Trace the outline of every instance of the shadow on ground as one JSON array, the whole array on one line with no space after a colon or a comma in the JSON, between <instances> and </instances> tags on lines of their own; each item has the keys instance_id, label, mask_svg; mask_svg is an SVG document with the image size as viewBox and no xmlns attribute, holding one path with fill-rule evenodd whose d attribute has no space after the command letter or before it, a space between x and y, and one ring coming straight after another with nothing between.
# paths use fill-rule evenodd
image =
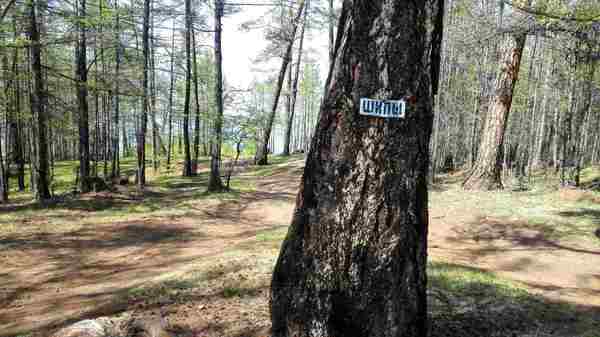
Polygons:
<instances>
[{"instance_id":1,"label":"shadow on ground","mask_svg":"<svg viewBox=\"0 0 600 337\"><path fill-rule=\"evenodd\" d=\"M452 264L440 263L432 263L429 267L429 290L431 336L440 337L479 336L592 336L600 330L600 308L592 306L575 306L567 302L553 301L529 293L519 284L507 282L484 270Z\"/></svg>"},{"instance_id":2,"label":"shadow on ground","mask_svg":"<svg viewBox=\"0 0 600 337\"><path fill-rule=\"evenodd\" d=\"M530 294L522 286L504 280L485 270L452 264L430 263L428 270L429 278L428 295L431 337L459 337L472 336L511 337L515 336L564 337L568 336L591 337L600 329L600 307L576 307L566 302L552 301ZM255 273L263 267L249 260L241 260L233 263L215 266L191 277L166 282L137 291L132 302L138 304L138 310L145 312L164 312L171 330L178 336L190 337L199 335L208 337L227 336L265 336L270 334L269 296L270 272ZM243 249L256 250L256 241L254 246L245 243ZM270 267L274 261L274 255L268 261Z\"/></svg>"},{"instance_id":3,"label":"shadow on ground","mask_svg":"<svg viewBox=\"0 0 600 337\"><path fill-rule=\"evenodd\" d=\"M575 211L557 212L565 220L558 225L553 223L535 223L483 216L478 217L470 223L462 227L455 228L456 235L451 240L462 241L475 241L480 246L472 251L477 255L489 255L517 249L536 251L542 250L557 251L563 250L587 255L600 256L600 241L595 245L598 249L583 248L572 241L566 239L577 236L590 237L594 236L593 229L577 225L578 221L591 218L594 223L600 225L600 210L590 209L582 209ZM500 245L496 242L505 242L509 244ZM585 247L594 247L593 242Z\"/></svg>"}]
</instances>

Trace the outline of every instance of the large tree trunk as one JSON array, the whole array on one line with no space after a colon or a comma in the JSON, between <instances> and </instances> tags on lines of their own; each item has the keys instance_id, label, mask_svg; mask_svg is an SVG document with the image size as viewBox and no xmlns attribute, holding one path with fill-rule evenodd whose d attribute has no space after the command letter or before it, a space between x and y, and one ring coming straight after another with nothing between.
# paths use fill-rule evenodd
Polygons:
<instances>
[{"instance_id":1,"label":"large tree trunk","mask_svg":"<svg viewBox=\"0 0 600 337\"><path fill-rule=\"evenodd\" d=\"M255 163L258 165L268 165L268 147L275 118L282 88L285 77L286 71L291 60L292 52L297 29L305 4L305 0L300 0L298 11L292 23L292 29L289 38L288 44L284 53L283 59L275 89L273 104L259 145L258 143L255 157Z\"/></svg>"},{"instance_id":2,"label":"large tree trunk","mask_svg":"<svg viewBox=\"0 0 600 337\"><path fill-rule=\"evenodd\" d=\"M86 0L80 0L79 5L78 22L79 38L77 48L77 62L76 66L78 110L79 114L78 118L79 136L79 188L81 192L89 192L91 187L89 183L90 168L89 134L88 105L87 98L88 94L87 83L87 57L86 30L85 26L86 12ZM97 141L95 146L98 146Z\"/></svg>"},{"instance_id":3,"label":"large tree trunk","mask_svg":"<svg viewBox=\"0 0 600 337\"><path fill-rule=\"evenodd\" d=\"M464 189L491 190L502 189L503 185L501 180L502 160L502 153L505 132L512 101L514 89L518 76L522 54L527 36L523 33L511 33L506 35L501 53L500 69L495 84L495 94L488 110L479 147L477 160L463 184Z\"/></svg>"},{"instance_id":4,"label":"large tree trunk","mask_svg":"<svg viewBox=\"0 0 600 337\"><path fill-rule=\"evenodd\" d=\"M221 37L222 31L221 20L223 13L223 0L215 0L215 43L214 47L215 53L215 95L216 115L213 123L214 133L211 142L211 147L210 151L211 159L211 167L208 185L208 191L214 192L222 190L224 188L220 175L221 148L222 140L223 108L223 90L222 67L222 60Z\"/></svg>"},{"instance_id":5,"label":"large tree trunk","mask_svg":"<svg viewBox=\"0 0 600 337\"><path fill-rule=\"evenodd\" d=\"M44 90L45 86L42 74L40 37L37 25L37 18L36 13L37 1L33 0L30 7L29 24L29 37L31 42L30 51L30 57L32 76L31 109L37 125L36 144L35 165L32 165L32 174L35 178L32 185L35 187L36 200L42 200L51 198L49 187L49 152L47 140L48 128L48 116L45 103Z\"/></svg>"},{"instance_id":6,"label":"large tree trunk","mask_svg":"<svg viewBox=\"0 0 600 337\"><path fill-rule=\"evenodd\" d=\"M442 28L443 0L430 0L412 3L386 0L346 0L343 5L335 52L316 132L311 145L292 223L281 250L273 275L271 291L271 311L274 337L333 337L426 336L426 260L428 220L427 175L429 160L429 143L433 118L432 103L437 81ZM398 99L407 95L411 96L405 119L384 119L359 115L360 98Z\"/></svg>"}]
</instances>

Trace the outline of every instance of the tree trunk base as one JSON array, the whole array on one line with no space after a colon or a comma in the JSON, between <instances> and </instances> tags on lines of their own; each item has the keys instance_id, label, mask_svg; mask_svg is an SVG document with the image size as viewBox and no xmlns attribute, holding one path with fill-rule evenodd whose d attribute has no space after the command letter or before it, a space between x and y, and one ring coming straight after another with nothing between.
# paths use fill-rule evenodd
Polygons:
<instances>
[{"instance_id":1,"label":"tree trunk base","mask_svg":"<svg viewBox=\"0 0 600 337\"><path fill-rule=\"evenodd\" d=\"M209 182L208 189L207 187L207 192L214 193L218 193L222 192L227 191L227 188L223 185L221 180L220 179L217 181L213 181Z\"/></svg>"},{"instance_id":2,"label":"tree trunk base","mask_svg":"<svg viewBox=\"0 0 600 337\"><path fill-rule=\"evenodd\" d=\"M473 171L471 171L463 183L462 186L464 190L470 190L489 191L502 190L504 187L501 180L500 176L491 172L486 171L475 168Z\"/></svg>"}]
</instances>

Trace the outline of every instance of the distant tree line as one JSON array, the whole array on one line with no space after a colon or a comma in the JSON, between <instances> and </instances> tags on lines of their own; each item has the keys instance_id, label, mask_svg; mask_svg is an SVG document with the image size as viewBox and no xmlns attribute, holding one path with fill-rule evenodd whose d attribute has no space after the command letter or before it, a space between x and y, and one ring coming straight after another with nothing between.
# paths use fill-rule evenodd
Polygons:
<instances>
[{"instance_id":1,"label":"distant tree line","mask_svg":"<svg viewBox=\"0 0 600 337\"><path fill-rule=\"evenodd\" d=\"M581 168L587 165L598 164L600 160L600 76L597 65L600 52L600 5L595 1L559 2L541 1L490 1L448 0L446 5L445 26L439 93L436 98L436 112L432 145L432 177L442 170L465 169L469 172L463 186L468 189L497 189L503 187L503 176L528 177L539 168L551 168L560 174L562 185L578 185Z\"/></svg>"},{"instance_id":2,"label":"distant tree line","mask_svg":"<svg viewBox=\"0 0 600 337\"><path fill-rule=\"evenodd\" d=\"M223 146L236 141L227 139L225 113L255 123L250 144L256 150L256 163L265 164L275 142L282 143L283 137L273 137L273 128L285 129L285 154L307 149L320 101L320 74L310 51L304 51L304 40L309 30L331 29L336 16L328 1L274 1L268 7L268 29L266 35L270 45L257 61L261 62L273 58L283 60L277 76L259 81L268 89L263 98L270 101L251 109L240 102L249 102L259 92L259 82L251 88L232 88L223 77L221 41L223 36L221 18L244 10L245 6L220 0L187 0L181 4L158 0L79 0L72 2L23 1L17 0L0 5L0 201L7 201L11 189L22 191L29 187L38 200L49 199L55 191L53 181L55 162L75 159L78 163L76 175L78 191L89 192L98 180L110 181L132 173L121 171L121 159L135 155L136 169L133 175L140 190L146 185L146 164L154 171L173 169L175 156L182 157L182 176L196 175L200 157L210 157L210 190L222 190L220 163Z\"/></svg>"}]
</instances>

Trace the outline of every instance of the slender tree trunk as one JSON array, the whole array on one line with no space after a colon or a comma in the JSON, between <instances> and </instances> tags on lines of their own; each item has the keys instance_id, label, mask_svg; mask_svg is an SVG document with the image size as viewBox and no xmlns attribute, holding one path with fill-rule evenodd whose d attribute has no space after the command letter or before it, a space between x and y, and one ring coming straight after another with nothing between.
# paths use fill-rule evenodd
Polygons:
<instances>
[{"instance_id":1,"label":"slender tree trunk","mask_svg":"<svg viewBox=\"0 0 600 337\"><path fill-rule=\"evenodd\" d=\"M151 0L151 25L150 44L151 56L150 60L151 82L151 91L150 89L151 97L151 105L150 109L151 115L152 137L152 160L154 173L159 170L159 159L160 153L159 140L160 136L157 122L156 121L156 112L157 108L156 101L157 96L156 81L156 70L155 59L156 61L155 52L156 46L154 42L155 37L154 32L154 7L155 1Z\"/></svg>"},{"instance_id":2,"label":"slender tree trunk","mask_svg":"<svg viewBox=\"0 0 600 337\"><path fill-rule=\"evenodd\" d=\"M2 156L2 151L0 148L0 204L4 203L8 203L9 199L8 188L8 174L6 165ZM0 139L0 147L2 146L2 142Z\"/></svg>"},{"instance_id":3,"label":"slender tree trunk","mask_svg":"<svg viewBox=\"0 0 600 337\"><path fill-rule=\"evenodd\" d=\"M185 39L186 61L185 95L183 125L184 150L185 156L184 163L183 176L189 177L193 175L192 168L190 145L189 125L191 98L192 65L191 62L191 38L192 30L191 7L191 0L185 0L185 18L186 24Z\"/></svg>"},{"instance_id":4,"label":"slender tree trunk","mask_svg":"<svg viewBox=\"0 0 600 337\"><path fill-rule=\"evenodd\" d=\"M329 48L329 57L330 63L333 62L334 58L335 36L335 19L334 0L329 0L328 3L329 6L328 11L329 18L328 18Z\"/></svg>"},{"instance_id":5,"label":"slender tree trunk","mask_svg":"<svg viewBox=\"0 0 600 337\"><path fill-rule=\"evenodd\" d=\"M290 90L290 107L288 113L288 119L286 124L286 128L284 136L284 142L283 155L286 156L290 154L290 145L293 121L295 112L298 93L298 87L301 65L302 67L302 59L304 39L306 27L307 23L310 0L307 0L306 6L306 10L304 12L304 19L302 25L300 37L297 61L296 70ZM291 78L291 68L289 77Z\"/></svg>"},{"instance_id":6,"label":"slender tree trunk","mask_svg":"<svg viewBox=\"0 0 600 337\"><path fill-rule=\"evenodd\" d=\"M195 97L195 112L194 135L193 151L194 153L193 157L194 163L194 174L196 174L197 167L199 158L200 142L200 122L201 114L200 107L199 84L199 79L197 63L197 53L195 32L192 30L192 44L193 66L194 95Z\"/></svg>"},{"instance_id":7,"label":"slender tree trunk","mask_svg":"<svg viewBox=\"0 0 600 337\"><path fill-rule=\"evenodd\" d=\"M290 118L293 118L293 114L291 106L292 97L293 77L293 58L288 66L287 77L287 81L286 106L286 120L289 122ZM284 146L282 154L284 156L290 156L289 145L286 147L287 144L289 123L286 122L284 138Z\"/></svg>"},{"instance_id":8,"label":"slender tree trunk","mask_svg":"<svg viewBox=\"0 0 600 337\"><path fill-rule=\"evenodd\" d=\"M116 14L115 33L115 73L114 86L114 119L112 147L113 146L112 152L111 177L114 178L120 176L120 162L119 153L120 149L119 144L119 122L120 96L120 89L119 82L120 76L121 54L120 26L119 1L115 0L114 5Z\"/></svg>"},{"instance_id":9,"label":"slender tree trunk","mask_svg":"<svg viewBox=\"0 0 600 337\"><path fill-rule=\"evenodd\" d=\"M182 135L183 131L182 122L181 120L178 120L177 124L178 130L178 134L177 138L178 144L178 154L183 154L183 150L182 139L183 139Z\"/></svg>"},{"instance_id":10,"label":"slender tree trunk","mask_svg":"<svg viewBox=\"0 0 600 337\"><path fill-rule=\"evenodd\" d=\"M437 84L442 27L443 1L434 0L415 2L372 0L346 0L342 10L335 51L318 124L308 157L292 222L275 267L271 288L272 337L310 336L331 337L354 336L359 337L421 337L427 335L426 278L428 217L427 176L429 161L429 146L433 115L433 98ZM407 119L395 120L359 115L360 98L398 99L406 95L414 96L417 102L408 105Z\"/></svg>"},{"instance_id":11,"label":"slender tree trunk","mask_svg":"<svg viewBox=\"0 0 600 337\"><path fill-rule=\"evenodd\" d=\"M17 179L18 189L20 192L25 191L25 169L23 131L22 133L23 124L21 117L21 85L19 79L17 78L18 70L19 49L15 47L13 58L13 75L15 79L14 85L15 87L15 92L14 96L15 100L15 110L11 120L11 133L13 136L13 155L14 161L17 167ZM18 36L17 29L17 14L14 15L13 25L15 32L15 40Z\"/></svg>"},{"instance_id":12,"label":"slender tree trunk","mask_svg":"<svg viewBox=\"0 0 600 337\"><path fill-rule=\"evenodd\" d=\"M30 57L32 77L31 104L32 115L35 119L37 131L34 139L36 139L36 147L35 166L32 165L32 175L35 169L35 183L34 181L36 200L42 200L51 198L49 187L49 158L47 138L48 132L48 116L45 104L45 97L44 90L45 86L42 73L40 35L39 35L36 11L37 9L37 0L32 0L30 5L29 22L29 37L31 42L30 51Z\"/></svg>"},{"instance_id":13,"label":"slender tree trunk","mask_svg":"<svg viewBox=\"0 0 600 337\"><path fill-rule=\"evenodd\" d=\"M534 138L535 143L532 151L534 152L532 160L532 168L535 169L542 166L542 159L544 143L546 136L546 132L545 132L548 115L547 109L548 105L549 97L551 93L550 83L556 68L555 60L553 51L551 51L551 63L546 69L546 73L544 77L543 91L543 95L541 107L541 117L536 138Z\"/></svg>"},{"instance_id":14,"label":"slender tree trunk","mask_svg":"<svg viewBox=\"0 0 600 337\"><path fill-rule=\"evenodd\" d=\"M170 69L170 77L169 100L168 125L168 139L167 162L167 170L170 170L171 160L173 141L173 136L172 132L173 126L173 100L175 81L174 67L175 49L175 23L173 23L172 35Z\"/></svg>"},{"instance_id":15,"label":"slender tree trunk","mask_svg":"<svg viewBox=\"0 0 600 337\"><path fill-rule=\"evenodd\" d=\"M583 152L582 145L586 137L582 133L583 123L592 103L592 88L595 71L595 64L590 57L584 66L586 71L582 83L583 86L580 98L580 107L576 110L576 114L571 137L572 142L570 154L572 163L574 163L575 167L573 182L576 187L580 187L580 176L583 163Z\"/></svg>"},{"instance_id":16,"label":"slender tree trunk","mask_svg":"<svg viewBox=\"0 0 600 337\"><path fill-rule=\"evenodd\" d=\"M555 96L557 100L557 104L556 104L554 109L553 126L552 144L553 146L552 153L553 165L556 172L560 167L559 155L561 130L560 126L562 125L563 116L560 112L560 103L561 97L560 92L556 88L554 97Z\"/></svg>"},{"instance_id":17,"label":"slender tree trunk","mask_svg":"<svg viewBox=\"0 0 600 337\"><path fill-rule=\"evenodd\" d=\"M495 95L489 107L484 125L484 129L478 152L478 158L463 184L464 189L494 190L503 188L501 177L502 167L502 151L504 144L504 138L515 86L518 76L526 35L518 32L505 35L500 68L495 84Z\"/></svg>"},{"instance_id":18,"label":"slender tree trunk","mask_svg":"<svg viewBox=\"0 0 600 337\"><path fill-rule=\"evenodd\" d=\"M2 147L3 147L1 133L0 131L0 204L8 202L8 177L3 154ZM5 81L5 88L8 92L8 86ZM7 101L7 105L9 105L8 99L8 95L6 95ZM4 61L7 62L7 58L4 58ZM4 74L9 74L6 70Z\"/></svg>"},{"instance_id":19,"label":"slender tree trunk","mask_svg":"<svg viewBox=\"0 0 600 337\"><path fill-rule=\"evenodd\" d=\"M13 73L11 73L7 54L1 55L2 57L3 68L2 69L5 77L4 80L4 92L6 116L5 124L6 156L6 161L3 155L2 134L0 127L0 204L8 202L9 181L8 169L9 171L10 159L8 153L9 149L10 133L11 116L14 109L14 102L12 92L11 94L14 80ZM3 49L0 49L0 54L2 54Z\"/></svg>"},{"instance_id":20,"label":"slender tree trunk","mask_svg":"<svg viewBox=\"0 0 600 337\"><path fill-rule=\"evenodd\" d=\"M283 56L283 59L278 78L275 89L273 104L267 122L262 139L260 140L260 144L257 144L257 149L255 157L255 163L258 165L268 165L268 147L275 118L281 93L286 71L290 62L295 38L298 25L302 15L305 4L305 0L300 0L298 11L292 22L292 28L287 46Z\"/></svg>"},{"instance_id":21,"label":"slender tree trunk","mask_svg":"<svg viewBox=\"0 0 600 337\"><path fill-rule=\"evenodd\" d=\"M103 123L102 132L102 147L103 155L102 153L103 165L103 177L105 180L108 176L108 161L110 149L110 141L111 139L109 135L110 127L110 116L108 96L105 92L101 92L102 116ZM95 37L96 46L94 47L97 51L99 43L100 55L100 61L102 74L102 78L107 78L107 70L104 47L104 39L101 37L100 41ZM99 0L98 4L99 6L99 15L102 19L104 16L104 0ZM101 21L98 26L98 35L102 37L104 33L103 32L103 22ZM96 64L99 62L96 58ZM95 83L99 83L97 79ZM96 91L100 91L97 88ZM98 174L96 171L96 177Z\"/></svg>"},{"instance_id":22,"label":"slender tree trunk","mask_svg":"<svg viewBox=\"0 0 600 337\"><path fill-rule=\"evenodd\" d=\"M99 105L100 107L99 98L99 93L97 89L93 89L94 97L95 126L93 132L93 139L91 156L90 160L94 162L90 169L91 170L90 175L96 176L98 171L98 162L100 155L100 130ZM98 83L98 74L97 63L94 64L95 70L95 82ZM94 48L94 59L97 57L96 48Z\"/></svg>"},{"instance_id":23,"label":"slender tree trunk","mask_svg":"<svg viewBox=\"0 0 600 337\"><path fill-rule=\"evenodd\" d=\"M149 105L148 95L149 69L150 54L149 47L150 0L144 0L143 31L143 73L142 88L143 92L142 101L142 111L137 144L137 159L138 163L137 168L137 177L138 189L142 191L146 184L145 167L145 149L148 111Z\"/></svg>"},{"instance_id":24,"label":"slender tree trunk","mask_svg":"<svg viewBox=\"0 0 600 337\"><path fill-rule=\"evenodd\" d=\"M17 0L8 0L7 4L0 10L0 23L1 23L11 7L13 6L16 1Z\"/></svg>"},{"instance_id":25,"label":"slender tree trunk","mask_svg":"<svg viewBox=\"0 0 600 337\"><path fill-rule=\"evenodd\" d=\"M77 48L77 66L76 64L78 110L79 114L78 118L79 136L79 190L84 193L90 191L89 179L90 173L89 131L88 108L87 95L88 97L87 80L87 50L85 21L87 16L86 11L86 0L79 0L78 28L79 32L79 38Z\"/></svg>"},{"instance_id":26,"label":"slender tree trunk","mask_svg":"<svg viewBox=\"0 0 600 337\"><path fill-rule=\"evenodd\" d=\"M129 143L126 125L126 120L124 119L121 124L122 126L121 134L122 132L123 149L123 153L124 157L130 156L130 145Z\"/></svg>"},{"instance_id":27,"label":"slender tree trunk","mask_svg":"<svg viewBox=\"0 0 600 337\"><path fill-rule=\"evenodd\" d=\"M220 175L220 162L222 138L223 110L223 95L222 62L222 52L221 41L222 31L221 20L223 13L223 0L215 0L215 47L215 93L216 115L214 121L214 132L211 143L211 168L208 185L208 191L214 192L222 190L224 188Z\"/></svg>"},{"instance_id":28,"label":"slender tree trunk","mask_svg":"<svg viewBox=\"0 0 600 337\"><path fill-rule=\"evenodd\" d=\"M575 99L577 86L576 75L577 68L571 70L569 76L569 83L568 106L560 127L560 180L561 187L567 185L569 182L565 171L567 164L570 164L571 151L575 149L570 149L571 143L571 134L573 123L573 118L576 108L576 101Z\"/></svg>"}]
</instances>

